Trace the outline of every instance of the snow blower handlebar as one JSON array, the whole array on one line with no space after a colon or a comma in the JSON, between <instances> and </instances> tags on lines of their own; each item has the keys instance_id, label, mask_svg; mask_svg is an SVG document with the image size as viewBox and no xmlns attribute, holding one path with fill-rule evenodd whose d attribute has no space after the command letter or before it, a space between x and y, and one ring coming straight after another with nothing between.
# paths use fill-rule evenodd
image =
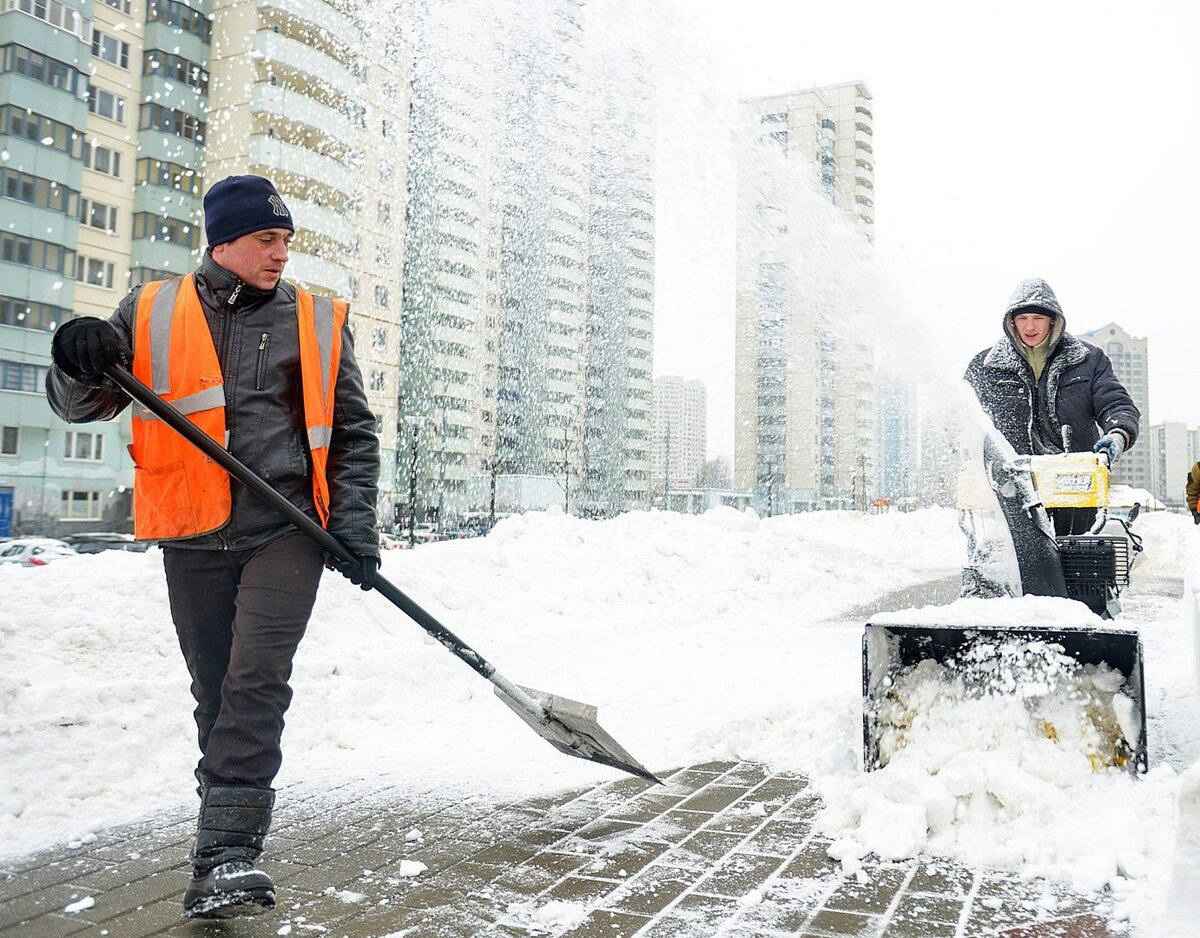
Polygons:
<instances>
[{"instance_id":1,"label":"snow blower handlebar","mask_svg":"<svg viewBox=\"0 0 1200 938\"><path fill-rule=\"evenodd\" d=\"M492 683L497 696L543 738L561 752L612 767L660 784L660 780L644 767L597 724L595 707L532 689L519 687L500 674L494 666L382 575L377 576L372 587L392 602L455 656ZM345 561L360 562L357 555L286 498L127 370L118 363L107 370L106 375L119 385L130 397L169 425L320 546L327 553Z\"/></svg>"}]
</instances>

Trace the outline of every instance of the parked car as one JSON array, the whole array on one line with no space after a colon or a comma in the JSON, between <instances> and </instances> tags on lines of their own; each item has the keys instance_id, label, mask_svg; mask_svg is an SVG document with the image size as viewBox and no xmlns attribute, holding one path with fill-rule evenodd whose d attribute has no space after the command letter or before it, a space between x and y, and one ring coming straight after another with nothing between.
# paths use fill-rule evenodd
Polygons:
<instances>
[{"instance_id":1,"label":"parked car","mask_svg":"<svg viewBox=\"0 0 1200 938\"><path fill-rule=\"evenodd\" d=\"M113 532L80 532L62 536L62 540L74 548L78 553L85 554L96 553L106 550L120 550L140 552L146 551L149 546L149 541L137 541L132 534Z\"/></svg>"},{"instance_id":2,"label":"parked car","mask_svg":"<svg viewBox=\"0 0 1200 938\"><path fill-rule=\"evenodd\" d=\"M54 561L78 555L76 551L62 540L47 538L17 538L0 545L0 563L12 563L34 567L46 565Z\"/></svg>"}]
</instances>

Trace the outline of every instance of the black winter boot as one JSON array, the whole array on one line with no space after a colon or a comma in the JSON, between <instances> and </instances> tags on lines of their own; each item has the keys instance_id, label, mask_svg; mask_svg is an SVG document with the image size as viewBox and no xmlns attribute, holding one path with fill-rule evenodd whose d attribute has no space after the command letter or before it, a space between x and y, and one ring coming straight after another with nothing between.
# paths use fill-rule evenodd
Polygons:
<instances>
[{"instance_id":1,"label":"black winter boot","mask_svg":"<svg viewBox=\"0 0 1200 938\"><path fill-rule=\"evenodd\" d=\"M254 863L261 853L266 835L270 827L274 796L272 789L210 784L203 789L199 828L193 855L193 874L184 898L184 915L188 918L225 918L257 914L272 909L275 903L275 887L268 874L255 868Z\"/></svg>"}]
</instances>

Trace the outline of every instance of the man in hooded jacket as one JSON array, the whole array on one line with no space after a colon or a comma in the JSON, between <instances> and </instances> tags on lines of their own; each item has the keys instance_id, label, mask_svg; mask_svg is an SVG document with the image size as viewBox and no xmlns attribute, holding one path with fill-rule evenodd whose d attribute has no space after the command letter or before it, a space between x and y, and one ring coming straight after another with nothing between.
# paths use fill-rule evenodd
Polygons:
<instances>
[{"instance_id":1,"label":"man in hooded jacket","mask_svg":"<svg viewBox=\"0 0 1200 938\"><path fill-rule=\"evenodd\" d=\"M1019 454L1038 455L1090 451L1106 455L1110 466L1138 439L1140 412L1114 372L1104 351L1066 332L1065 315L1052 289L1043 279L1022 280L1010 298L1002 320L1003 337L972 359L965 376L994 425ZM1094 521L1094 509L1056 509L1051 511L1057 535L1086 533Z\"/></svg>"}]
</instances>

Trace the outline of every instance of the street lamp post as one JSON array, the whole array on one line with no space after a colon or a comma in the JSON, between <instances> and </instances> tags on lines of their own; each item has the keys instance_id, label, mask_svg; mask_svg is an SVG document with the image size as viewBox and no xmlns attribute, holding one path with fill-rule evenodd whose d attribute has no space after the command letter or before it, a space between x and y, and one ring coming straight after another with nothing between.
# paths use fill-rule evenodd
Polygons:
<instances>
[{"instance_id":1,"label":"street lamp post","mask_svg":"<svg viewBox=\"0 0 1200 938\"><path fill-rule=\"evenodd\" d=\"M501 463L499 456L493 455L486 460L485 467L490 475L489 527L489 532L495 526L496 520L495 514L496 510L496 492L497 476Z\"/></svg>"},{"instance_id":2,"label":"street lamp post","mask_svg":"<svg viewBox=\"0 0 1200 938\"><path fill-rule=\"evenodd\" d=\"M417 465L418 449L418 433L424 418L417 415L410 415L405 417L405 421L410 430L411 440L409 481L409 520L408 543L410 548L415 547L416 499Z\"/></svg>"}]
</instances>

